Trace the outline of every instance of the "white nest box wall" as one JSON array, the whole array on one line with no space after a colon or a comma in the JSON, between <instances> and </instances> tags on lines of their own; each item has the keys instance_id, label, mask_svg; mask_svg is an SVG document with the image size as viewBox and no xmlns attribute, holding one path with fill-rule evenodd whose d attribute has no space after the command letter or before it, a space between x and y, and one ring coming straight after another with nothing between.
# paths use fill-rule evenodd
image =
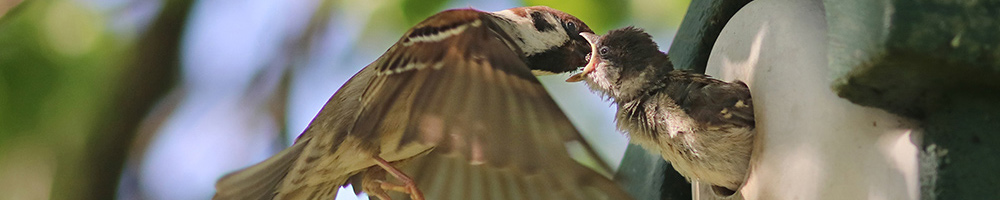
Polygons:
<instances>
[{"instance_id":1,"label":"white nest box wall","mask_svg":"<svg viewBox=\"0 0 1000 200\"><path fill-rule=\"evenodd\" d=\"M914 124L906 119L875 108L859 106L837 96L831 89L832 71L828 64L827 47L827 28L822 1L763 0L751 2L740 10L726 25L713 48L706 73L725 81L742 80L750 86L754 101L758 135L749 180L734 198L775 200L788 199L919 199L917 148L919 140ZM699 187L695 193L696 199L719 199L704 187Z\"/></svg>"}]
</instances>

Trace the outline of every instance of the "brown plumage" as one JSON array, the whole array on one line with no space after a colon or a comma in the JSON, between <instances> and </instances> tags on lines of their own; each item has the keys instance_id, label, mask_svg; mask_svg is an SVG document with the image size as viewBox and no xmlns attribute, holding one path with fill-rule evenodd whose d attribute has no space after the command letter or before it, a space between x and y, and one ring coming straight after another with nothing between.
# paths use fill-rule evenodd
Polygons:
<instances>
[{"instance_id":1,"label":"brown plumage","mask_svg":"<svg viewBox=\"0 0 1000 200\"><path fill-rule=\"evenodd\" d=\"M400 194L390 191L395 189L409 194L393 198L460 199L629 199L627 195L607 178L575 161L567 151L567 143L581 144L584 154L604 166L531 72L560 73L570 71L584 64L590 46L578 33L591 31L584 23L568 14L546 7L524 7L491 13L468 9L449 10L434 15L412 28L382 56L356 74L335 93L299 138L294 145L263 162L220 178L215 199L333 199L341 186L351 183L372 195L382 198Z\"/></svg>"},{"instance_id":2,"label":"brown plumage","mask_svg":"<svg viewBox=\"0 0 1000 200\"><path fill-rule=\"evenodd\" d=\"M593 55L583 73L573 76L569 81L585 80L591 89L611 99L618 107L616 119L618 128L629 136L631 142L642 146L651 152L658 153L671 163L678 172L689 179L694 179L735 191L744 181L748 168L755 128L751 94L747 85L739 81L728 83L703 75L674 69L668 56L661 52L648 34L637 28L628 27L611 31L600 38L584 33L593 44Z\"/></svg>"}]
</instances>

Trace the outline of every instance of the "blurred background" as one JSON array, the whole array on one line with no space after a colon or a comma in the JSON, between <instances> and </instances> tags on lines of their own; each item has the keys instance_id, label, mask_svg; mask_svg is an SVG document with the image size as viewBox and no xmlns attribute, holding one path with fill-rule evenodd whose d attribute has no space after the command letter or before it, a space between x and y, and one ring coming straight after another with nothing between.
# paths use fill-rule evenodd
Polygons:
<instances>
[{"instance_id":1,"label":"blurred background","mask_svg":"<svg viewBox=\"0 0 1000 200\"><path fill-rule=\"evenodd\" d=\"M471 8L492 11L527 5L547 5L579 17L599 34L615 28L633 25L647 30L666 52L688 5L689 0L588 0L570 1L548 0L307 0L289 1L265 0L0 0L0 199L209 199L214 193L214 182L225 173L259 162L290 144L343 82L388 49L410 27L433 13L452 8ZM566 75L541 77L552 96L608 162L616 168L625 149L626 139L614 129L612 105L587 90L582 83L564 83ZM352 192L341 192L339 199L355 199Z\"/></svg>"}]
</instances>

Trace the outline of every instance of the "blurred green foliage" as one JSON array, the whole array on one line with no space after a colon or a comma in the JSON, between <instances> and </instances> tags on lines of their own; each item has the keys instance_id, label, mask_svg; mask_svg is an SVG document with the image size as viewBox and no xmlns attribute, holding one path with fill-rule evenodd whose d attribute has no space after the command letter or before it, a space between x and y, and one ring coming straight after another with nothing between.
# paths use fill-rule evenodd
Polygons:
<instances>
[{"instance_id":1,"label":"blurred green foliage","mask_svg":"<svg viewBox=\"0 0 1000 200\"><path fill-rule=\"evenodd\" d=\"M556 0L523 0L524 4L529 6L540 5L544 5L572 14L586 23L591 29L600 34L617 27L621 22L627 18L628 14L630 1L620 0L578 0L574 1Z\"/></svg>"},{"instance_id":2,"label":"blurred green foliage","mask_svg":"<svg viewBox=\"0 0 1000 200\"><path fill-rule=\"evenodd\" d=\"M36 23L30 23L31 18L39 18L35 16L16 15L4 18L0 23L0 45L6 48L0 48L0 68L0 128L0 140L11 137L16 133L23 133L30 127L35 127L44 98L55 90L55 82L44 77L59 76L60 71L56 69L56 63L42 52L49 50L40 45L37 36L39 31Z\"/></svg>"},{"instance_id":3,"label":"blurred green foliage","mask_svg":"<svg viewBox=\"0 0 1000 200\"><path fill-rule=\"evenodd\" d=\"M521 3L528 6L541 5L547 6L570 13L584 21L593 29L601 33L614 28L630 17L630 6L631 1L611 0L587 0L571 1L549 0L521 0ZM429 16L441 11L451 0L400 0L397 5L401 8L407 27L417 23ZM681 14L674 14L669 16L682 16L683 10L686 7L686 1L681 1L685 6L680 6L679 10ZM679 17L677 20L664 20L667 21L679 21ZM676 3L677 1L662 1ZM672 9L668 11L675 11L679 9ZM677 24L672 24L675 28Z\"/></svg>"},{"instance_id":4,"label":"blurred green foliage","mask_svg":"<svg viewBox=\"0 0 1000 200\"><path fill-rule=\"evenodd\" d=\"M413 25L434 14L441 11L444 6L450 1L448 0L401 0L398 4L401 8L404 16L408 25Z\"/></svg>"},{"instance_id":5,"label":"blurred green foliage","mask_svg":"<svg viewBox=\"0 0 1000 200\"><path fill-rule=\"evenodd\" d=\"M30 1L23 4L19 13L0 19L0 51L0 112L0 140L15 133L26 133L53 128L52 125L85 124L98 109L97 105L105 100L111 88L107 87L118 72L116 62L120 60L121 49L105 30L101 17L71 1ZM62 129L71 132L75 129Z\"/></svg>"},{"instance_id":6,"label":"blurred green foliage","mask_svg":"<svg viewBox=\"0 0 1000 200\"><path fill-rule=\"evenodd\" d=\"M0 188L0 194L28 189L34 181L53 181L51 198L65 199L88 191L79 187L86 176L81 172L88 161L82 159L88 136L100 120L101 111L111 108L109 100L115 88L112 82L119 76L124 49L107 29L102 16L75 1L58 1L40 0L22 2L17 9L0 19L0 162L18 162L18 158L33 157L52 157L56 159L54 163L34 163L42 166L18 166L14 164L0 166L0 172L12 168L22 168L21 173L36 173L31 170L48 171L55 169L54 180L20 180L0 177L0 185L9 185L2 182L17 181L13 188ZM21 151L14 149L18 146L49 150L43 151Z\"/></svg>"}]
</instances>

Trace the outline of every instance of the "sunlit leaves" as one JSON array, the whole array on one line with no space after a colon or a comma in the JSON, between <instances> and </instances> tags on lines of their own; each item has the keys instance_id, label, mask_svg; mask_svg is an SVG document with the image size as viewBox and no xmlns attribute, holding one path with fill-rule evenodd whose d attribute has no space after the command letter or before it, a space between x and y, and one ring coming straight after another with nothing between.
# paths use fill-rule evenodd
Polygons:
<instances>
[{"instance_id":1,"label":"sunlit leaves","mask_svg":"<svg viewBox=\"0 0 1000 200\"><path fill-rule=\"evenodd\" d=\"M64 55L73 56L85 53L92 49L98 37L103 31L103 21L97 19L96 14L89 10L78 6L74 2L62 1L55 1L51 6L42 20L45 39L57 53Z\"/></svg>"}]
</instances>

